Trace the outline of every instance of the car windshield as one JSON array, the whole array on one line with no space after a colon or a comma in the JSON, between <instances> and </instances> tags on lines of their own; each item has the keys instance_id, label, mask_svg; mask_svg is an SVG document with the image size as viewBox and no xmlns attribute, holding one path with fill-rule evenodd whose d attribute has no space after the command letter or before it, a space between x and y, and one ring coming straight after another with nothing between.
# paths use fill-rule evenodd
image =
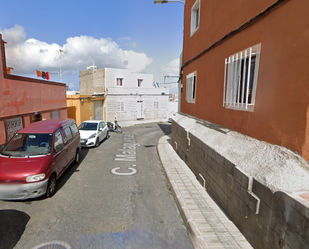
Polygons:
<instances>
[{"instance_id":1,"label":"car windshield","mask_svg":"<svg viewBox=\"0 0 309 249\"><path fill-rule=\"evenodd\" d=\"M10 141L7 145L2 152L3 155L18 157L32 156L45 155L51 153L52 143L53 134L23 134L17 133Z\"/></svg>"},{"instance_id":2,"label":"car windshield","mask_svg":"<svg viewBox=\"0 0 309 249\"><path fill-rule=\"evenodd\" d=\"M97 130L98 123L83 122L85 123L81 123L79 126L79 130L93 130L93 131Z\"/></svg>"}]
</instances>

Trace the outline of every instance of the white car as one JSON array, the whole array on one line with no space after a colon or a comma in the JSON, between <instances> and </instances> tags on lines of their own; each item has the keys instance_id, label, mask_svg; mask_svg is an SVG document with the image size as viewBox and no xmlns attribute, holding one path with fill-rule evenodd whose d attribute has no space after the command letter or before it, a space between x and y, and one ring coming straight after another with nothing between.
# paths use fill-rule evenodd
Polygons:
<instances>
[{"instance_id":1,"label":"white car","mask_svg":"<svg viewBox=\"0 0 309 249\"><path fill-rule=\"evenodd\" d=\"M95 147L99 146L100 142L109 137L109 131L108 127L103 120L89 120L83 122L79 125L80 139L81 137L80 142L82 147Z\"/></svg>"}]
</instances>

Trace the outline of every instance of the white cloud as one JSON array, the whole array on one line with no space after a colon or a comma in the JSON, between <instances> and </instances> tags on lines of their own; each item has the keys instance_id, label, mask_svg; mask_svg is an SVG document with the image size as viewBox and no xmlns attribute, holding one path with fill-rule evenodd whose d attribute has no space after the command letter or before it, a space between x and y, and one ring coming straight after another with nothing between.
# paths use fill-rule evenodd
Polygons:
<instances>
[{"instance_id":1,"label":"white cloud","mask_svg":"<svg viewBox=\"0 0 309 249\"><path fill-rule=\"evenodd\" d=\"M92 65L92 58L99 68L106 67L110 67L128 69L135 72L144 70L152 61L145 53L138 53L131 50L124 50L119 47L118 44L110 39L98 39L88 36L83 36L71 37L66 40L66 43L61 46L55 43L51 44L31 38L26 40L26 34L22 26L16 25L12 28L1 31L3 38L7 43L6 48L6 53L7 65L14 67L14 74L25 73L32 73L36 70L49 71L58 71L60 66L59 49L62 49L66 52L61 55L63 72L67 71L86 70L86 67Z\"/></svg>"},{"instance_id":2,"label":"white cloud","mask_svg":"<svg viewBox=\"0 0 309 249\"><path fill-rule=\"evenodd\" d=\"M179 68L180 59L174 59L165 65L160 67L161 72L165 75L163 76L174 76L172 77L166 77L165 80L165 86L166 86L170 89L170 93L173 93L178 92Z\"/></svg>"},{"instance_id":3,"label":"white cloud","mask_svg":"<svg viewBox=\"0 0 309 249\"><path fill-rule=\"evenodd\" d=\"M174 76L178 76L179 74L179 66L180 60L178 59L174 59L174 60L170 62L163 66L162 65L160 69L164 74L165 75Z\"/></svg>"}]
</instances>

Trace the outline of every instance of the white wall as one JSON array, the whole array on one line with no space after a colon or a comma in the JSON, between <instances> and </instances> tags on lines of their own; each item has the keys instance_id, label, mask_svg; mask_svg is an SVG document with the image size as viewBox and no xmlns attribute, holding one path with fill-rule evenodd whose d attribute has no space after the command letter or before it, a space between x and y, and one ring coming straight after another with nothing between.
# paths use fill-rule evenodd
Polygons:
<instances>
[{"instance_id":1,"label":"white wall","mask_svg":"<svg viewBox=\"0 0 309 249\"><path fill-rule=\"evenodd\" d=\"M152 88L153 82L153 75L151 74L144 74L132 73L131 71L123 69L119 69L107 68L105 70L105 78L106 88L113 87L117 87L116 83L116 79L119 78L123 78L123 86L117 88L137 88L138 86L138 79L143 79L141 88Z\"/></svg>"},{"instance_id":2,"label":"white wall","mask_svg":"<svg viewBox=\"0 0 309 249\"><path fill-rule=\"evenodd\" d=\"M133 121L137 120L137 101L142 101L143 105L143 115L145 120L163 120L161 121L167 120L167 118L169 111L167 107L168 101L168 95L146 96L148 95L128 96L118 96L108 95L105 100L106 116L106 121L112 121L116 118L119 121ZM117 102L122 101L124 102L124 111L120 113L117 109ZM159 102L159 109L154 109L154 103L155 101Z\"/></svg>"}]
</instances>

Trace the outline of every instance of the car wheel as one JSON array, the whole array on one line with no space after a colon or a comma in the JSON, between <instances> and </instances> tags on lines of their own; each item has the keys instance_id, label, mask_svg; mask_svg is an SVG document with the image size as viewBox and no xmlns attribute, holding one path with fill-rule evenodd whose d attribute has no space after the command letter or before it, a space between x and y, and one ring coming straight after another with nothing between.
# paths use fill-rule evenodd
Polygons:
<instances>
[{"instance_id":1,"label":"car wheel","mask_svg":"<svg viewBox=\"0 0 309 249\"><path fill-rule=\"evenodd\" d=\"M95 147L98 147L99 145L99 137L98 137L95 144Z\"/></svg>"},{"instance_id":2,"label":"car wheel","mask_svg":"<svg viewBox=\"0 0 309 249\"><path fill-rule=\"evenodd\" d=\"M55 174L52 174L49 179L46 193L47 198L48 198L52 197L55 193L56 192L57 182Z\"/></svg>"},{"instance_id":3,"label":"car wheel","mask_svg":"<svg viewBox=\"0 0 309 249\"><path fill-rule=\"evenodd\" d=\"M74 164L78 164L80 159L80 153L79 149L77 149L74 161Z\"/></svg>"}]
</instances>

